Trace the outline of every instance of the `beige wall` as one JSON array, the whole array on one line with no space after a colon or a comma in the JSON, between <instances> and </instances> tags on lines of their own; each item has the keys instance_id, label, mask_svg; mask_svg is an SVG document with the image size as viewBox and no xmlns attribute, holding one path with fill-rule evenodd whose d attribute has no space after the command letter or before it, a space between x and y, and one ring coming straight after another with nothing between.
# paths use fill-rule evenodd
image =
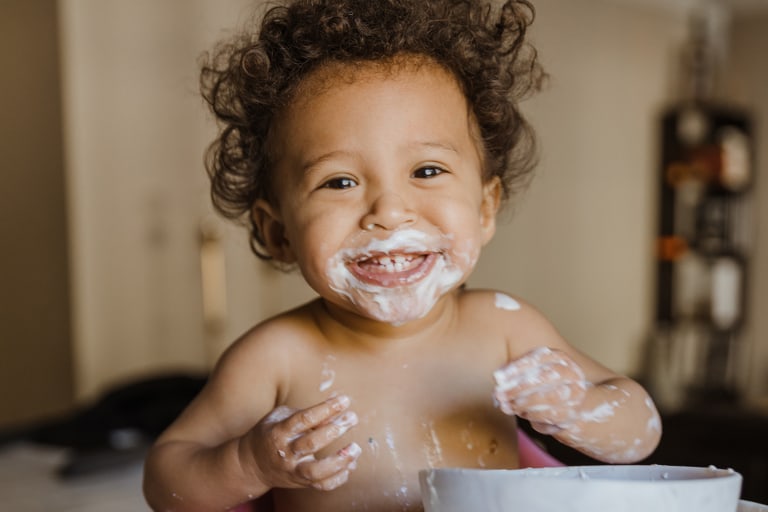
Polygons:
<instances>
[{"instance_id":1,"label":"beige wall","mask_svg":"<svg viewBox=\"0 0 768 512\"><path fill-rule=\"evenodd\" d=\"M0 428L23 423L63 411L71 405L73 396L68 289L66 216L62 154L56 7L56 0L7 0L0 3L0 61L3 67L0 88L0 256Z\"/></svg>"}]
</instances>

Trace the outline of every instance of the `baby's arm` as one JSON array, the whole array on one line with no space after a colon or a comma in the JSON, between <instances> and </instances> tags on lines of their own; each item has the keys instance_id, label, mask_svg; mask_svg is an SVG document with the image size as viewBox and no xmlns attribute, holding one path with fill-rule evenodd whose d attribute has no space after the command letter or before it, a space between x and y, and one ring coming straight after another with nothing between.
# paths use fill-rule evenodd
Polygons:
<instances>
[{"instance_id":1,"label":"baby's arm","mask_svg":"<svg viewBox=\"0 0 768 512\"><path fill-rule=\"evenodd\" d=\"M647 457L654 450L660 439L661 425L658 413L648 393L632 379L613 373L577 351L569 345L546 323L535 312L520 313L540 329L539 338L546 340L542 347L533 348L494 373L495 386L494 395L502 412L529 420L534 428L540 432L552 435L558 440L599 460L610 463L631 463ZM536 329L525 329L533 337Z\"/></svg>"},{"instance_id":2,"label":"baby's arm","mask_svg":"<svg viewBox=\"0 0 768 512\"><path fill-rule=\"evenodd\" d=\"M324 458L316 457L317 452L338 439L357 422L357 417L349 408L349 398L337 397L302 410L294 410L283 406L270 409L276 401L276 387L266 380L263 386L254 385L252 380L242 378L243 362L229 355L213 375L207 386L180 417L158 440L149 453L145 467L144 490L146 498L153 510L190 512L228 509L238 504L258 497L275 487L295 488L308 487L323 490L330 490L345 483L361 451L354 443ZM263 364L257 367L247 363L247 375L273 375Z\"/></svg>"}]
</instances>

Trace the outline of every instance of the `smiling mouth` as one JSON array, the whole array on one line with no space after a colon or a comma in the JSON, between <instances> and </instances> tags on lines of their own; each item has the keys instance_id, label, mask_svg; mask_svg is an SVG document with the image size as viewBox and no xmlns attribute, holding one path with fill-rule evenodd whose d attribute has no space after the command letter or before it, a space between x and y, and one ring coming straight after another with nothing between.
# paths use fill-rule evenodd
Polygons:
<instances>
[{"instance_id":1,"label":"smiling mouth","mask_svg":"<svg viewBox=\"0 0 768 512\"><path fill-rule=\"evenodd\" d=\"M416 253L385 253L366 256L349 262L348 267L357 278L366 283L384 287L391 287L407 285L417 281L429 273L440 255L434 252L420 252Z\"/></svg>"}]
</instances>

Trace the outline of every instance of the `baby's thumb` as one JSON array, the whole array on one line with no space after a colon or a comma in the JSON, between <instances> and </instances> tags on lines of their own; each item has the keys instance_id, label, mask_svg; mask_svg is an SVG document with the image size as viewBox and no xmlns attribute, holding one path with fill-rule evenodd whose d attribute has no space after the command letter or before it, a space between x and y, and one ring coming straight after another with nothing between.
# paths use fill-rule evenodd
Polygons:
<instances>
[{"instance_id":1,"label":"baby's thumb","mask_svg":"<svg viewBox=\"0 0 768 512\"><path fill-rule=\"evenodd\" d=\"M296 410L285 405L281 405L276 408L269 413L264 420L266 424L267 423L277 423L286 419L292 415Z\"/></svg>"}]
</instances>

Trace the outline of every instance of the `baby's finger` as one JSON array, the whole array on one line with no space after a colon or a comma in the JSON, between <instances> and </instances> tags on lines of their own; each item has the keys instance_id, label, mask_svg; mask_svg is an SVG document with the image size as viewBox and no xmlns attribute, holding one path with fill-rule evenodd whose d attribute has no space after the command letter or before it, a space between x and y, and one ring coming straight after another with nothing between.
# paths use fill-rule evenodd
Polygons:
<instances>
[{"instance_id":1,"label":"baby's finger","mask_svg":"<svg viewBox=\"0 0 768 512\"><path fill-rule=\"evenodd\" d=\"M529 369L540 366L544 360L553 352L547 347L540 347L529 352L518 358L511 361L506 365L500 368L494 372L494 378L503 380L514 376Z\"/></svg>"},{"instance_id":2,"label":"baby's finger","mask_svg":"<svg viewBox=\"0 0 768 512\"><path fill-rule=\"evenodd\" d=\"M492 375L497 386L506 389L513 388L533 380L537 380L541 378L541 369L548 361L552 352L548 347L541 347L517 359L510 362L505 366L496 370Z\"/></svg>"},{"instance_id":3,"label":"baby's finger","mask_svg":"<svg viewBox=\"0 0 768 512\"><path fill-rule=\"evenodd\" d=\"M265 423L278 423L286 419L292 415L295 411L295 409L283 405L278 407L268 414L268 415L264 420Z\"/></svg>"},{"instance_id":4,"label":"baby's finger","mask_svg":"<svg viewBox=\"0 0 768 512\"><path fill-rule=\"evenodd\" d=\"M551 363L546 363L540 366L528 368L524 371L518 372L513 375L505 374L505 377L496 377L496 389L500 391L509 391L515 394L523 393L530 389L535 389L543 385L547 385L565 379L561 368L556 366Z\"/></svg>"},{"instance_id":5,"label":"baby's finger","mask_svg":"<svg viewBox=\"0 0 768 512\"><path fill-rule=\"evenodd\" d=\"M560 351L554 351L545 347L533 351L522 357L495 371L493 375L497 392L509 391L513 394L521 393L530 388L535 388L545 384L560 381L584 380L585 376L581 368L566 354Z\"/></svg>"},{"instance_id":6,"label":"baby's finger","mask_svg":"<svg viewBox=\"0 0 768 512\"><path fill-rule=\"evenodd\" d=\"M510 416L514 415L518 415L519 410L515 409L514 404L504 398L496 397L497 405L502 412Z\"/></svg>"},{"instance_id":7,"label":"baby's finger","mask_svg":"<svg viewBox=\"0 0 768 512\"><path fill-rule=\"evenodd\" d=\"M346 469L326 479L316 483L312 487L318 490L327 491L335 489L340 486L347 482L349 477L350 471L349 469Z\"/></svg>"},{"instance_id":8,"label":"baby's finger","mask_svg":"<svg viewBox=\"0 0 768 512\"><path fill-rule=\"evenodd\" d=\"M348 476L349 471L354 469L358 458L363 451L357 443L352 443L335 454L319 460L309 460L298 465L296 469L299 476L308 481L313 487L325 490L329 490L336 487L326 487L334 483L337 486L345 482ZM347 474L341 478L335 478L345 473Z\"/></svg>"},{"instance_id":9,"label":"baby's finger","mask_svg":"<svg viewBox=\"0 0 768 512\"><path fill-rule=\"evenodd\" d=\"M561 381L526 389L512 395L508 393L500 392L495 395L500 402L512 402L516 408L523 407L533 411L538 410L544 410L554 407L572 407L577 405L582 402L586 394L587 388L586 384L582 381Z\"/></svg>"},{"instance_id":10,"label":"baby's finger","mask_svg":"<svg viewBox=\"0 0 768 512\"><path fill-rule=\"evenodd\" d=\"M533 429L542 434L549 435L553 435L563 430L563 428L559 426L554 424L541 422L531 421L531 425Z\"/></svg>"},{"instance_id":11,"label":"baby's finger","mask_svg":"<svg viewBox=\"0 0 768 512\"><path fill-rule=\"evenodd\" d=\"M289 436L296 437L325 423L349 407L350 403L349 397L342 395L327 400L321 403L295 413L288 418L285 424Z\"/></svg>"},{"instance_id":12,"label":"baby's finger","mask_svg":"<svg viewBox=\"0 0 768 512\"><path fill-rule=\"evenodd\" d=\"M352 427L358 423L358 416L352 411L348 411L343 414L333 419L331 422L321 425L299 437L292 444L292 451L296 456L301 457L308 455L313 454L332 443L343 435Z\"/></svg>"}]
</instances>

